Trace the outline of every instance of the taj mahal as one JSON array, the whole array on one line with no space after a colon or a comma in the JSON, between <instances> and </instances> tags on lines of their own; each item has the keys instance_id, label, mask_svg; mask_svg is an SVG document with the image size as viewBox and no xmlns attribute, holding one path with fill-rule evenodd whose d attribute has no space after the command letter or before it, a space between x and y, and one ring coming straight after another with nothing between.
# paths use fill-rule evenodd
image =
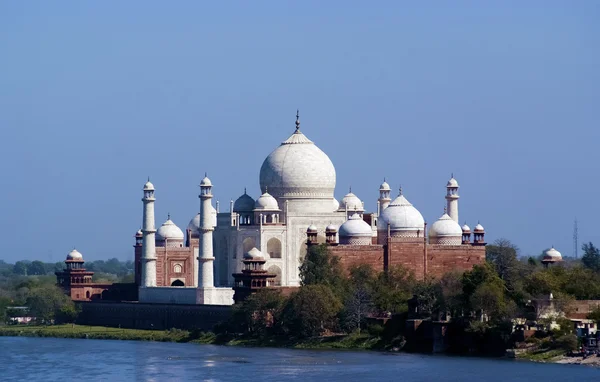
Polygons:
<instances>
[{"instance_id":1,"label":"taj mahal","mask_svg":"<svg viewBox=\"0 0 600 382\"><path fill-rule=\"evenodd\" d=\"M156 229L154 212L155 188L149 178L143 189L143 225L135 236L135 273L140 302L228 305L233 304L234 275L242 270L245 260L259 259L265 270L273 276L269 283L270 287L296 287L300 285L299 268L310 244L326 243L346 267L364 263L382 271L395 264L406 266L420 278L429 274L437 275L456 268L465 270L485 260L484 229L479 223L472 230L466 224L460 227L458 217L459 183L452 176L445 186L446 211L428 229L423 216L400 191L392 201L392 189L385 180L380 186L376 212L366 212L362 200L350 191L339 201L334 197L336 170L329 157L301 131L299 118L296 114L295 131L267 156L259 170L260 195L256 200L246 193L230 203L227 212L221 212L218 201L213 207L213 184L206 175L200 183L200 209L183 231L169 218Z\"/></svg>"}]
</instances>

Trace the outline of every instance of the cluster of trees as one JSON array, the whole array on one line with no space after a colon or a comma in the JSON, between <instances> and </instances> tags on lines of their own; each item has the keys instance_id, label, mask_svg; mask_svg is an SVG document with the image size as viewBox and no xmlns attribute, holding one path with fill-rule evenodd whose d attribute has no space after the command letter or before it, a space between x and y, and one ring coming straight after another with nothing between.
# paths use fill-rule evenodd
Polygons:
<instances>
[{"instance_id":1,"label":"cluster of trees","mask_svg":"<svg viewBox=\"0 0 600 382\"><path fill-rule=\"evenodd\" d=\"M12 311L7 307L26 306L30 308L30 314L46 322L53 320L62 321L68 321L76 314L75 307L71 301L60 289L55 286L56 280L55 271L59 271L65 268L64 262L54 263L46 263L39 261L18 261L14 265L0 260L0 324L7 322L8 318L21 313L20 311ZM86 262L84 267L95 272L93 279L96 282L133 282L133 261L122 262L115 258L106 261L102 260Z\"/></svg>"},{"instance_id":2,"label":"cluster of trees","mask_svg":"<svg viewBox=\"0 0 600 382\"><path fill-rule=\"evenodd\" d=\"M487 262L463 273L453 272L436 279L417 280L412 273L401 267L393 267L386 272L376 273L368 266L359 266L350 270L349 275L343 273L337 258L331 255L325 245L311 246L300 269L302 287L287 298L268 288L251 296L236 308L232 320L222 330L258 337L286 335L286 337L303 338L332 333L360 332L369 317L400 315L436 319L450 317L464 333L470 333L484 342L496 341L498 347L508 345L515 318L524 318L541 322L542 312L531 302L537 299L547 299L552 292L556 307L566 310L573 299L600 299L600 252L590 243L583 245L584 255L581 261L568 260L547 268L542 265L539 258L519 258L519 248L507 240L501 239L486 247ZM571 326L565 323L567 332L556 333L556 342L573 344L573 336L568 333Z\"/></svg>"}]
</instances>

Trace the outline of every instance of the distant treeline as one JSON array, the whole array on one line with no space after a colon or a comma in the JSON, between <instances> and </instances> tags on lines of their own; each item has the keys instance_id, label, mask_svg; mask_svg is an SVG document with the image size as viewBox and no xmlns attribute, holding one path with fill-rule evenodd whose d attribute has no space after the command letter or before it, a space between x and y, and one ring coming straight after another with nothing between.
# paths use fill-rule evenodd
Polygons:
<instances>
[{"instance_id":1,"label":"distant treeline","mask_svg":"<svg viewBox=\"0 0 600 382\"><path fill-rule=\"evenodd\" d=\"M0 275L5 277L18 276L33 276L54 275L54 272L63 270L65 267L65 262L47 263L37 260L32 261L26 260L18 261L14 264L7 263L0 259ZM98 274L95 278L101 277L102 278L118 279L134 273L134 265L132 261L121 261L116 258L104 260L89 261L85 263L85 268ZM111 274L113 277L106 277Z\"/></svg>"}]
</instances>

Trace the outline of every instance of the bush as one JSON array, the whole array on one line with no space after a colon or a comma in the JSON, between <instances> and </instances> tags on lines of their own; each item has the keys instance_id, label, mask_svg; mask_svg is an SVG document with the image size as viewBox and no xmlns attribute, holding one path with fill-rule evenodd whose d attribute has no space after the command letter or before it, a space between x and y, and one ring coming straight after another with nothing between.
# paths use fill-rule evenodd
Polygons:
<instances>
[{"instance_id":1,"label":"bush","mask_svg":"<svg viewBox=\"0 0 600 382\"><path fill-rule=\"evenodd\" d=\"M578 345L577 337L576 336L572 334L567 334L569 335L564 335L559 337L554 341L553 346L554 348L563 350L566 352L573 351L577 349Z\"/></svg>"},{"instance_id":2,"label":"bush","mask_svg":"<svg viewBox=\"0 0 600 382\"><path fill-rule=\"evenodd\" d=\"M384 332L385 329L383 325L379 324L372 324L367 327L367 329L368 333L373 336L381 337Z\"/></svg>"}]
</instances>

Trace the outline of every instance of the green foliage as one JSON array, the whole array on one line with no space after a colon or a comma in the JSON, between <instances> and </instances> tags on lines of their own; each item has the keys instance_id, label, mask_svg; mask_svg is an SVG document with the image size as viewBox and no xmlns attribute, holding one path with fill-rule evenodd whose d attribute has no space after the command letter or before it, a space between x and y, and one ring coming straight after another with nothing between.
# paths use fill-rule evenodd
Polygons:
<instances>
[{"instance_id":1,"label":"green foliage","mask_svg":"<svg viewBox=\"0 0 600 382\"><path fill-rule=\"evenodd\" d=\"M273 327L277 318L279 318L285 300L278 291L269 289L264 289L250 296L241 304L234 306L233 319L234 330L245 332L257 336L265 336Z\"/></svg>"},{"instance_id":2,"label":"green foliage","mask_svg":"<svg viewBox=\"0 0 600 382\"><path fill-rule=\"evenodd\" d=\"M17 262L16 262L13 268L13 273L16 275L27 275L28 267L28 263L25 261L19 261Z\"/></svg>"},{"instance_id":3,"label":"green foliage","mask_svg":"<svg viewBox=\"0 0 600 382\"><path fill-rule=\"evenodd\" d=\"M374 306L380 313L402 313L407 311L408 307L407 303L408 299L412 297L412 289L416 281L414 275L407 269L400 266L390 268L387 272L381 272L378 276L373 288L373 300Z\"/></svg>"},{"instance_id":4,"label":"green foliage","mask_svg":"<svg viewBox=\"0 0 600 382\"><path fill-rule=\"evenodd\" d=\"M582 244L582 249L584 253L582 257L582 262L585 267L595 272L600 272L600 250L593 245L594 244L590 242Z\"/></svg>"},{"instance_id":5,"label":"green foliage","mask_svg":"<svg viewBox=\"0 0 600 382\"><path fill-rule=\"evenodd\" d=\"M573 351L577 349L578 345L578 341L576 335L572 334L567 334L559 337L552 343L553 347L557 349L563 350L564 352Z\"/></svg>"},{"instance_id":6,"label":"green foliage","mask_svg":"<svg viewBox=\"0 0 600 382\"><path fill-rule=\"evenodd\" d=\"M597 325L600 325L600 307L595 308L592 312L588 314L587 318L595 321Z\"/></svg>"},{"instance_id":7,"label":"green foliage","mask_svg":"<svg viewBox=\"0 0 600 382\"><path fill-rule=\"evenodd\" d=\"M57 287L47 287L32 290L27 299L26 305L29 307L30 313L32 316L36 317L39 321L48 323L57 318L62 318L61 314L70 314L73 303L69 297L64 294L62 290Z\"/></svg>"},{"instance_id":8,"label":"green foliage","mask_svg":"<svg viewBox=\"0 0 600 382\"><path fill-rule=\"evenodd\" d=\"M326 331L332 331L336 329L338 324L337 317L343 306L329 287L325 285L308 285L301 288L290 297L285 306L282 313L282 324L288 333L300 337L310 337L319 335Z\"/></svg>"},{"instance_id":9,"label":"green foliage","mask_svg":"<svg viewBox=\"0 0 600 382\"><path fill-rule=\"evenodd\" d=\"M309 246L306 256L300 268L300 276L302 285L326 285L334 290L342 292L345 280L339 260L336 256L331 255L326 244L314 245Z\"/></svg>"}]
</instances>

